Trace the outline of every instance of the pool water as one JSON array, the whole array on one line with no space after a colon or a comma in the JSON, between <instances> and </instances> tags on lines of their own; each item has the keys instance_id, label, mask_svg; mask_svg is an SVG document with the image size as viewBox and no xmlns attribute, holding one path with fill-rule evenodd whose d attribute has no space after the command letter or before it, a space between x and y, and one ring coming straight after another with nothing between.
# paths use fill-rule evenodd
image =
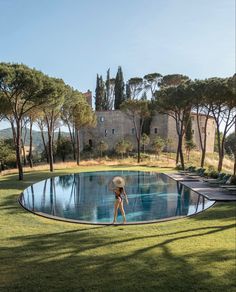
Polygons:
<instances>
[{"instance_id":1,"label":"pool water","mask_svg":"<svg viewBox=\"0 0 236 292\"><path fill-rule=\"evenodd\" d=\"M150 222L160 220L178 218L195 214L213 205L215 201L210 201L162 173L135 171L102 171L98 172L86 172L61 176L47 179L43 181L38 182L24 190L20 198L20 202L23 207L32 212L62 220L68 220L94 224L110 224L113 220L115 195L108 188L108 184L114 176L123 176L126 182L126 190L129 201L128 205L124 202L124 207L126 215L127 223ZM119 210L117 221L122 223L122 217Z\"/></svg>"}]
</instances>

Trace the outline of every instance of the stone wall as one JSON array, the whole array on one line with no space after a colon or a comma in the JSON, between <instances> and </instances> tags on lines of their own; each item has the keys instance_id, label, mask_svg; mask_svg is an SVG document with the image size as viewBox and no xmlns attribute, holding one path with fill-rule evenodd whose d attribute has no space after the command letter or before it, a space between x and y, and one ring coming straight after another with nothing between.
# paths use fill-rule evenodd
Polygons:
<instances>
[{"instance_id":1,"label":"stone wall","mask_svg":"<svg viewBox=\"0 0 236 292\"><path fill-rule=\"evenodd\" d=\"M213 117L208 118L207 127L207 137L206 152L209 153L213 153L214 151L215 131L216 130L215 126L215 122ZM171 146L168 150L172 151L176 151L177 147L178 139L177 135L176 130L175 120L173 118L169 117L168 118L168 128L167 133L168 131L168 137L172 142ZM200 144L200 138L197 123L197 118L196 114L192 113L191 115L192 123L193 141L196 145L196 150L200 150L201 149ZM203 114L200 117L200 126L202 140L204 137L204 125L206 118Z\"/></svg>"},{"instance_id":2,"label":"stone wall","mask_svg":"<svg viewBox=\"0 0 236 292\"><path fill-rule=\"evenodd\" d=\"M137 148L137 143L134 129L134 125L131 119L124 113L118 110L113 111L96 111L97 119L97 126L94 128L87 128L81 131L82 150L85 145L89 145L95 147L102 140L108 144L109 150L113 150L117 142L124 138L132 142L135 149ZM158 114L158 113L153 116L150 126L150 138L152 141L155 137L160 136L164 139L170 139L172 142L171 147L169 147L168 151L175 151L177 146L177 136L175 123L174 119L166 115ZM207 152L211 153L214 151L215 129L215 124L214 120L211 116L208 121L207 132ZM193 140L197 147L197 150L200 150L200 144L198 131L197 126L196 118L196 114L192 113L192 120ZM200 116L201 126L202 130L205 119L204 115ZM150 146L145 148L150 148Z\"/></svg>"},{"instance_id":3,"label":"stone wall","mask_svg":"<svg viewBox=\"0 0 236 292\"><path fill-rule=\"evenodd\" d=\"M208 119L206 132L207 133L206 150L207 153L212 153L214 152L215 134L216 130L216 126L215 121L213 117L211 117ZM200 137L197 125L197 116L196 114L192 114L192 125L193 135L193 139L197 147L197 150L200 150ZM204 138L204 126L206 118L204 115L200 115L199 120L200 118L200 126L201 136L203 140Z\"/></svg>"},{"instance_id":4,"label":"stone wall","mask_svg":"<svg viewBox=\"0 0 236 292\"><path fill-rule=\"evenodd\" d=\"M128 116L122 112L118 110L114 111L96 111L97 119L97 124L96 128L85 129L82 133L82 137L83 143L82 141L83 146L88 145L92 146L96 146L96 144L102 140L108 144L109 150L112 150L115 146L117 142L124 138L130 140L134 146L136 145L136 141L134 127L132 120Z\"/></svg>"}]
</instances>

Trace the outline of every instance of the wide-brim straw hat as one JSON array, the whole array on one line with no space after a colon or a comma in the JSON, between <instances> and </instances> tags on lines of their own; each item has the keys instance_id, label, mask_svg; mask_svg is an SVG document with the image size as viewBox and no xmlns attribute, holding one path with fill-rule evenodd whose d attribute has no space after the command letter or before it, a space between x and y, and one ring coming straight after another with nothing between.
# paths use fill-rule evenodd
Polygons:
<instances>
[{"instance_id":1,"label":"wide-brim straw hat","mask_svg":"<svg viewBox=\"0 0 236 292\"><path fill-rule=\"evenodd\" d=\"M124 187L125 185L125 181L123 177L117 176L112 179L113 184L117 187Z\"/></svg>"}]
</instances>

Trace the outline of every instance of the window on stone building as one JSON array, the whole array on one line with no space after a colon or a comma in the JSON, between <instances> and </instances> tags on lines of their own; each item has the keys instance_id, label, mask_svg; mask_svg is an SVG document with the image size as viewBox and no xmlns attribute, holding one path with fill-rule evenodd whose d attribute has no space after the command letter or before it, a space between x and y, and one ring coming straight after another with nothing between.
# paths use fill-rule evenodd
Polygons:
<instances>
[{"instance_id":1,"label":"window on stone building","mask_svg":"<svg viewBox=\"0 0 236 292\"><path fill-rule=\"evenodd\" d=\"M100 118L100 122L104 122L105 119L102 115Z\"/></svg>"},{"instance_id":2,"label":"window on stone building","mask_svg":"<svg viewBox=\"0 0 236 292\"><path fill-rule=\"evenodd\" d=\"M194 116L193 117L192 115L191 120L194 121Z\"/></svg>"},{"instance_id":3,"label":"window on stone building","mask_svg":"<svg viewBox=\"0 0 236 292\"><path fill-rule=\"evenodd\" d=\"M194 130L192 130L192 134L194 134Z\"/></svg>"},{"instance_id":4,"label":"window on stone building","mask_svg":"<svg viewBox=\"0 0 236 292\"><path fill-rule=\"evenodd\" d=\"M133 135L134 133L135 135L135 129L133 127L131 131Z\"/></svg>"},{"instance_id":5,"label":"window on stone building","mask_svg":"<svg viewBox=\"0 0 236 292\"><path fill-rule=\"evenodd\" d=\"M154 128L154 133L157 134L158 132L157 128Z\"/></svg>"},{"instance_id":6,"label":"window on stone building","mask_svg":"<svg viewBox=\"0 0 236 292\"><path fill-rule=\"evenodd\" d=\"M112 129L112 134L115 134L115 129Z\"/></svg>"},{"instance_id":7,"label":"window on stone building","mask_svg":"<svg viewBox=\"0 0 236 292\"><path fill-rule=\"evenodd\" d=\"M105 132L105 137L106 137L108 132L106 128L105 130L104 134Z\"/></svg>"}]
</instances>

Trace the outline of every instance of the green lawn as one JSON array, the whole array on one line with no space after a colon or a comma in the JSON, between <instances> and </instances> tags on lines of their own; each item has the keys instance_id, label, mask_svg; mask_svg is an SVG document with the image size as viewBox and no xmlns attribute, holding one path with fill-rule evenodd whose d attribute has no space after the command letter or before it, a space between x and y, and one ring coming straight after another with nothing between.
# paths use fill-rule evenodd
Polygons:
<instances>
[{"instance_id":1,"label":"green lawn","mask_svg":"<svg viewBox=\"0 0 236 292\"><path fill-rule=\"evenodd\" d=\"M236 203L218 204L198 216L155 224L132 226L95 226L67 223L51 220L31 214L20 207L17 201L20 192L29 185L50 175L47 171L26 173L24 182L17 181L17 175L9 175L0 178L0 226L1 230L0 251L0 291L145 291L235 291L235 257L235 225ZM110 166L84 167L56 171L54 175L72 172L112 169ZM114 169L137 169L137 167L116 167ZM139 167L143 170L158 170L153 168ZM158 169L163 172L167 169Z\"/></svg>"}]
</instances>

